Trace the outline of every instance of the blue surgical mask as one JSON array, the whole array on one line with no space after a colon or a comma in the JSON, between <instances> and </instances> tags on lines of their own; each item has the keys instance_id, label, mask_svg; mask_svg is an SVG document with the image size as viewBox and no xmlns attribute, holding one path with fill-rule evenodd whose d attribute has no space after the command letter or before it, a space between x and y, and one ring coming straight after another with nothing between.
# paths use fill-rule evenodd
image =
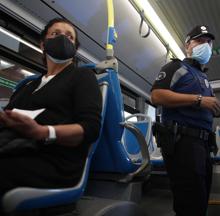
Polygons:
<instances>
[{"instance_id":1,"label":"blue surgical mask","mask_svg":"<svg viewBox=\"0 0 220 216\"><path fill-rule=\"evenodd\" d=\"M209 44L208 43L204 43L199 45L198 45L192 49L192 56L191 56L192 58L197 60L200 64L204 64L208 63L209 60L212 54L212 50Z\"/></svg>"}]
</instances>

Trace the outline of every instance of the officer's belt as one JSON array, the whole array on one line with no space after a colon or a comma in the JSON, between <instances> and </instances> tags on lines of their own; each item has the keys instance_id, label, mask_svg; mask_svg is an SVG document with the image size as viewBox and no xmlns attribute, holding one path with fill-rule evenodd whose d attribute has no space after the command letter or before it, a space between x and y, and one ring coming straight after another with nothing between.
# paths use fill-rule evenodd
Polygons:
<instances>
[{"instance_id":1,"label":"officer's belt","mask_svg":"<svg viewBox=\"0 0 220 216\"><path fill-rule=\"evenodd\" d=\"M202 140L207 141L209 138L210 131L209 133L207 130L201 129L192 128L184 126L179 125L179 124L174 123L172 124L164 124L168 126L168 127L172 127L173 130L176 126L177 128L177 133L183 135L185 135L201 139Z\"/></svg>"},{"instance_id":2,"label":"officer's belt","mask_svg":"<svg viewBox=\"0 0 220 216\"><path fill-rule=\"evenodd\" d=\"M178 133L182 135L185 135L201 139L205 141L207 141L209 137L210 132L206 131L207 130L200 129L190 128L182 126L178 126Z\"/></svg>"}]
</instances>

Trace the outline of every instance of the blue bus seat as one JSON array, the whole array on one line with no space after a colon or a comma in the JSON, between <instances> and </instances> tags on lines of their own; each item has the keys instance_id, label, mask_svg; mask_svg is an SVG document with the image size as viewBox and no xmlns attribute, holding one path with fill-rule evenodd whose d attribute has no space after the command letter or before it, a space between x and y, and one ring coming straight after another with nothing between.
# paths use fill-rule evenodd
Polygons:
<instances>
[{"instance_id":1,"label":"blue bus seat","mask_svg":"<svg viewBox=\"0 0 220 216\"><path fill-rule=\"evenodd\" d=\"M161 167L163 168L164 167L164 163L163 158L161 153L160 148L158 148L154 140L153 134L152 131L152 121L150 117L143 114L135 114L127 117L126 120L127 120L133 117L137 117L142 118L142 120L135 122L131 122L137 127L141 130L142 134L146 134L146 137L145 137L147 145L148 145L148 150L150 157L150 164L152 165L152 169L150 170L154 171L155 168ZM135 142L135 137L129 132L131 131L124 131L127 133L125 137L127 137L127 142L126 140L127 145L127 149L130 154L130 151L133 152L132 159L136 162L140 162L142 159L139 146L136 145L136 146L132 144Z\"/></svg>"},{"instance_id":2,"label":"blue bus seat","mask_svg":"<svg viewBox=\"0 0 220 216\"><path fill-rule=\"evenodd\" d=\"M40 75L36 74L34 75L29 76L17 83L17 85L16 85L14 90L16 91L18 89L22 86L29 82L34 80L40 77Z\"/></svg>"},{"instance_id":3,"label":"blue bus seat","mask_svg":"<svg viewBox=\"0 0 220 216\"><path fill-rule=\"evenodd\" d=\"M106 108L106 104L108 92L108 83L104 82L100 82L99 84L103 99L103 103L101 128L99 137L96 142L91 145L88 155L80 182L75 186L70 188L66 188L58 189L60 188L49 189L45 189L26 187L22 187L13 189L8 192L3 196L2 201L2 205L5 212L11 212L16 211L36 209L54 206L72 203L77 201L82 196L86 186L90 167L91 160L98 144L100 140L104 121L105 117Z\"/></svg>"},{"instance_id":4,"label":"blue bus seat","mask_svg":"<svg viewBox=\"0 0 220 216\"><path fill-rule=\"evenodd\" d=\"M109 83L109 88L107 106L105 119L103 127L103 132L101 136L100 142L98 146L92 161L92 171L95 173L99 172L110 173L115 173L128 174L130 177L138 173L151 163L149 163L149 154L147 144L145 139L147 129L142 135L141 129L137 127L132 123L125 120L124 113L124 109L121 90L117 72L112 69L107 69L105 73L100 74L98 77L98 81L101 82L105 81ZM133 134L135 136L136 140L132 147L128 141L126 134L128 134L127 130L130 130ZM132 156L136 154L136 148L140 148L140 153L142 158L138 162L133 160Z\"/></svg>"},{"instance_id":5,"label":"blue bus seat","mask_svg":"<svg viewBox=\"0 0 220 216\"><path fill-rule=\"evenodd\" d=\"M151 142L151 134L152 122L150 117L144 114L138 113L136 114L132 114L125 118L125 122L127 122L127 121L135 125L141 132L145 138L148 148L149 154L150 154L152 150ZM139 145L137 144L137 140L133 133L127 129L125 127L125 129L122 140L124 140L122 142L128 153L133 162L137 163L141 163L142 159L142 155L141 154ZM136 120L128 120L134 118L135 116ZM138 118L141 118L141 120L138 120Z\"/></svg>"}]
</instances>

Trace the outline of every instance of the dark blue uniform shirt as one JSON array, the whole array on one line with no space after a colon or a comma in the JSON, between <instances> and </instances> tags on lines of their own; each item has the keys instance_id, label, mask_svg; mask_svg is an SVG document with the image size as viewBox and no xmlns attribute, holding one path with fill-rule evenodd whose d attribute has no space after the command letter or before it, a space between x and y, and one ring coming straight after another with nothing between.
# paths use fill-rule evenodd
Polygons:
<instances>
[{"instance_id":1,"label":"dark blue uniform shirt","mask_svg":"<svg viewBox=\"0 0 220 216\"><path fill-rule=\"evenodd\" d=\"M208 81L207 76L202 70L200 64L195 60L187 58L182 61L174 59L163 67L157 77L152 89L166 89L171 90L178 93L191 94L195 94L205 96L213 96L213 91ZM162 107L162 122L166 123L174 121L182 125L190 127L205 129L209 131L212 131L213 115L210 110L193 105L191 106L184 106L172 108Z\"/></svg>"}]
</instances>

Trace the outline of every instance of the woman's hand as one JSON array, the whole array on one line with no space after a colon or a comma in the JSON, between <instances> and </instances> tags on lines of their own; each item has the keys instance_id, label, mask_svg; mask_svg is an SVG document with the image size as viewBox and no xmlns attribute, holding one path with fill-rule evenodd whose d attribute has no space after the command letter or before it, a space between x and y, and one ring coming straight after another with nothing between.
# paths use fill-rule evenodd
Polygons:
<instances>
[{"instance_id":1,"label":"woman's hand","mask_svg":"<svg viewBox=\"0 0 220 216\"><path fill-rule=\"evenodd\" d=\"M41 125L31 118L25 115L19 113L15 111L7 110L4 112L0 112L0 123L4 126L11 129L16 131L26 137L39 140L45 140L49 135L49 130L47 126ZM84 128L79 124L66 124L64 125L56 125L55 127L56 131L57 143L62 143L62 145L69 146L78 146L82 142L84 135Z\"/></svg>"},{"instance_id":2,"label":"woman's hand","mask_svg":"<svg viewBox=\"0 0 220 216\"><path fill-rule=\"evenodd\" d=\"M6 110L5 112L1 112L0 115L0 121L4 126L12 129L27 137L40 140L43 139L45 139L48 135L48 130L47 126L43 126L39 124L34 120L27 116L10 110Z\"/></svg>"}]
</instances>

